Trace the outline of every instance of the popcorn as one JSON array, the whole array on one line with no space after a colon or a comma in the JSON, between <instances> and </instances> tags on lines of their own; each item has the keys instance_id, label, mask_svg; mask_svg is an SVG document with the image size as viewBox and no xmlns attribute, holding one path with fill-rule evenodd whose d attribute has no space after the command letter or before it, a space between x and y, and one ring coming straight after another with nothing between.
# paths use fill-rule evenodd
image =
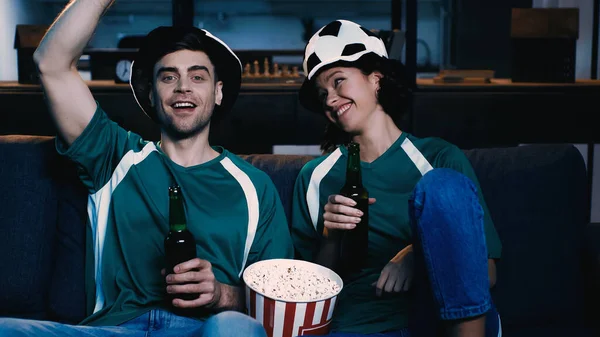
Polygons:
<instances>
[{"instance_id":1,"label":"popcorn","mask_svg":"<svg viewBox=\"0 0 600 337\"><path fill-rule=\"evenodd\" d=\"M325 299L333 296L339 293L340 289L340 285L326 276L320 275L313 270L301 265L286 265L274 263L247 270L245 277L246 284L261 293L265 296L286 301L315 301Z\"/></svg>"}]
</instances>

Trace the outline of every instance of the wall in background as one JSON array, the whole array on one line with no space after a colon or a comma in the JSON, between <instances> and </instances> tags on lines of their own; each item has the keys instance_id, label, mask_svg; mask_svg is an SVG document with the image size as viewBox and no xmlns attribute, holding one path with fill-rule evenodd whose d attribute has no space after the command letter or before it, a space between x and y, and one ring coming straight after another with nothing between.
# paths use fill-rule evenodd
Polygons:
<instances>
[{"instance_id":1,"label":"wall in background","mask_svg":"<svg viewBox=\"0 0 600 337\"><path fill-rule=\"evenodd\" d=\"M305 41L303 21L308 10L293 12L294 1L253 0L241 1L225 1L204 0L196 2L196 25L210 31L224 40L234 49L274 49L297 50L303 49ZM158 25L171 25L171 13L168 0L117 0L100 23L95 35L90 42L90 46L98 48L114 48L124 35L143 35ZM66 3L66 0L1 0L0 6L0 80L17 80L16 53L13 47L15 24L22 23L50 24ZM418 1L418 37L417 56L419 65L439 65L443 48L442 29L440 23L448 5L446 0ZM374 0L377 8L363 13L357 10L363 0L348 1L324 0L320 2L329 6L339 5L337 11L316 11L313 24L315 29L336 18L344 18L357 21L366 27L377 29L390 29L391 20L387 11L389 0ZM580 35L577 44L576 76L580 79L589 78L590 74L593 0L533 0L533 7L580 7ZM316 1L308 1L306 7L315 6ZM160 9L152 12L149 8Z\"/></svg>"},{"instance_id":2,"label":"wall in background","mask_svg":"<svg viewBox=\"0 0 600 337\"><path fill-rule=\"evenodd\" d=\"M48 24L51 20L46 14L47 4L41 4L34 0L0 0L0 81L16 81L18 76L17 73L17 53L14 47L15 29L17 24Z\"/></svg>"}]
</instances>

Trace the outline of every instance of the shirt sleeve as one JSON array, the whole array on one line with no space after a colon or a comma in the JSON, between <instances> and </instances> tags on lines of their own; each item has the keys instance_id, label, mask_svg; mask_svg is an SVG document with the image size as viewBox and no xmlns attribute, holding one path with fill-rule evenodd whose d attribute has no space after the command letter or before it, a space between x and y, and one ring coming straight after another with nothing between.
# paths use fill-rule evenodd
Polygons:
<instances>
[{"instance_id":1,"label":"shirt sleeve","mask_svg":"<svg viewBox=\"0 0 600 337\"><path fill-rule=\"evenodd\" d=\"M291 233L296 255L296 258L308 261L314 262L318 253L321 234L317 232L313 223L309 210L307 198L308 185L312 171L309 166L310 162L302 168L302 169L296 180L294 187L291 215ZM319 210L323 208L319 205Z\"/></svg>"},{"instance_id":2,"label":"shirt sleeve","mask_svg":"<svg viewBox=\"0 0 600 337\"><path fill-rule=\"evenodd\" d=\"M116 123L110 120L106 114L97 103L97 108L92 119L79 137L69 147L58 137L56 137L56 149L59 154L65 156L76 163L79 177L90 193L94 193L100 189L109 181L119 163L128 151L132 149L141 142L141 137L122 128Z\"/></svg>"},{"instance_id":3,"label":"shirt sleeve","mask_svg":"<svg viewBox=\"0 0 600 337\"><path fill-rule=\"evenodd\" d=\"M293 248L288 225L284 209L275 186L268 176L265 174L265 187L260 197L259 206L260 204L259 223L257 229L256 236L249 254L247 265L266 259L283 258L293 258Z\"/></svg>"},{"instance_id":4,"label":"shirt sleeve","mask_svg":"<svg viewBox=\"0 0 600 337\"><path fill-rule=\"evenodd\" d=\"M497 259L501 257L502 246L486 203L484 199L480 185L474 170L468 159L458 147L451 145L441 153L440 159L437 166L440 167L444 167L453 169L463 174L472 180L476 186L480 204L484 212L484 229L488 254L488 258L492 258Z\"/></svg>"}]
</instances>

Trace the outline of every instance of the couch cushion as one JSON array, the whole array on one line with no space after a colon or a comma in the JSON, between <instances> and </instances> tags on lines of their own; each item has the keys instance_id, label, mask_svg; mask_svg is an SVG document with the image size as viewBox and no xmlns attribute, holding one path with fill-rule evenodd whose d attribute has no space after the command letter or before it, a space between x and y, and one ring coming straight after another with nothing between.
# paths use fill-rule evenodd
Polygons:
<instances>
[{"instance_id":1,"label":"couch cushion","mask_svg":"<svg viewBox=\"0 0 600 337\"><path fill-rule=\"evenodd\" d=\"M586 222L587 207L586 187L586 172L583 158L572 145L535 145L501 149L477 149L464 152L472 163L480 182L484 196L503 246L502 258L497 265L497 283L493 293L493 297L505 325L542 324L553 321L570 322L581 321L583 307L581 259L582 237Z\"/></svg>"},{"instance_id":2,"label":"couch cushion","mask_svg":"<svg viewBox=\"0 0 600 337\"><path fill-rule=\"evenodd\" d=\"M291 223L291 215L293 192L295 181L302 167L309 161L316 157L305 155L270 155L241 155L240 157L250 163L254 166L268 174L274 183L278 191L287 217L288 223Z\"/></svg>"},{"instance_id":3,"label":"couch cushion","mask_svg":"<svg viewBox=\"0 0 600 337\"><path fill-rule=\"evenodd\" d=\"M51 174L51 168L56 158L49 143L40 138L16 137L4 137L0 143L0 176L2 180L0 184L0 254L0 269L2 273L0 280L0 316L10 316L36 318L46 318L46 303L54 259L53 250L54 246L57 200Z\"/></svg>"},{"instance_id":4,"label":"couch cushion","mask_svg":"<svg viewBox=\"0 0 600 337\"><path fill-rule=\"evenodd\" d=\"M2 273L0 280L0 316L7 316L54 320L59 322L76 323L85 316L84 276L84 256L86 212L86 192L75 174L74 165L56 154L53 137L27 136L0 136L0 176L3 180L0 186L0 239L0 269Z\"/></svg>"}]
</instances>

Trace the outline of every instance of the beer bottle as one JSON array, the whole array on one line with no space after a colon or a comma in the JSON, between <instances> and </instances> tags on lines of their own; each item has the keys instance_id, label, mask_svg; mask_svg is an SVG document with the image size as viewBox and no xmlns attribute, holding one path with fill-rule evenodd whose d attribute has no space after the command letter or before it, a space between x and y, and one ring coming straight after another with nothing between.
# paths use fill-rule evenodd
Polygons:
<instances>
[{"instance_id":1,"label":"beer bottle","mask_svg":"<svg viewBox=\"0 0 600 337\"><path fill-rule=\"evenodd\" d=\"M340 247L340 259L341 273L345 276L355 273L365 266L367 257L368 245L369 217L368 209L369 205L368 201L369 197L367 189L363 186L362 181L360 158L360 147L358 143L354 142L350 142L347 147L348 151L348 157L345 184L339 194L352 199L358 204L354 206L363 212L361 219L354 229L343 231Z\"/></svg>"},{"instance_id":2,"label":"beer bottle","mask_svg":"<svg viewBox=\"0 0 600 337\"><path fill-rule=\"evenodd\" d=\"M164 241L166 260L166 275L170 274L174 274L173 268L180 263L188 261L196 257L196 247L195 240L192 234L187 228L186 219L184 209L183 200L180 187L176 185L169 187L169 231L167 236ZM192 300L198 298L200 294L179 294L170 298L176 297L186 300Z\"/></svg>"}]
</instances>

